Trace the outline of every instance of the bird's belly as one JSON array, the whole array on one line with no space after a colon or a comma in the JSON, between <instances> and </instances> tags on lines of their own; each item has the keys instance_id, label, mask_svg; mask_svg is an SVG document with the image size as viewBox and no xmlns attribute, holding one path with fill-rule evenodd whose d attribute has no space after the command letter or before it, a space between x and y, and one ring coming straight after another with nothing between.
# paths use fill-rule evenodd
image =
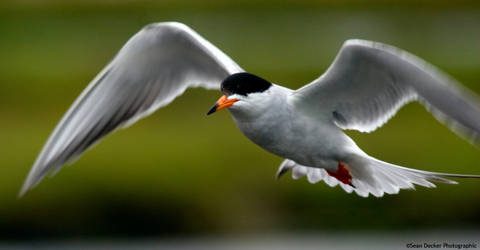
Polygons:
<instances>
[{"instance_id":1,"label":"bird's belly","mask_svg":"<svg viewBox=\"0 0 480 250\"><path fill-rule=\"evenodd\" d=\"M302 165L314 167L325 167L325 161L329 162L333 159L341 158L344 152L344 143L346 135L338 129L327 126L321 126L317 123L313 123L295 124L290 121L270 123L266 119L261 122L257 121L249 122L237 122L238 127L244 134L248 138L256 144L268 151L279 156L290 159Z\"/></svg>"}]
</instances>

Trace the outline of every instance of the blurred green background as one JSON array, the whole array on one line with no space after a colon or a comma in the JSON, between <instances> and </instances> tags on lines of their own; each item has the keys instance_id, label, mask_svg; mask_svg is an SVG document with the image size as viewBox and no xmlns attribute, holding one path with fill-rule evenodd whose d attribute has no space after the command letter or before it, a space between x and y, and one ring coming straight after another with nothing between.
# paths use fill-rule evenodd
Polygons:
<instances>
[{"instance_id":1,"label":"blurred green background","mask_svg":"<svg viewBox=\"0 0 480 250\"><path fill-rule=\"evenodd\" d=\"M274 175L282 159L265 152L245 138L235 126L227 111L206 117L205 112L219 96L219 92L196 89L190 90L175 102L129 128L109 136L70 167L65 168L52 179L47 179L21 199L17 199L17 192L45 141L65 111L90 80L100 71L131 36L149 22L183 21L227 54L248 71L290 88L297 88L316 78L329 66L345 39L360 38L388 43L409 51L441 68L475 92L480 94L480 1L354 1L285 1L280 4L273 1L260 2L244 0L236 3L220 1L197 2L192 0L170 1L0 1L0 139L0 238L11 240L39 238L112 237L148 237L186 235L232 235L257 232L354 231L478 229L480 225L480 180L460 180L460 185L439 184L437 189L419 188L415 191L402 191L397 195L366 199L323 184L310 185L305 179L295 181L288 177L275 182ZM386 126L371 134L348 132L367 153L391 163L431 171L480 174L480 151L442 126L417 103L404 107Z\"/></svg>"}]
</instances>

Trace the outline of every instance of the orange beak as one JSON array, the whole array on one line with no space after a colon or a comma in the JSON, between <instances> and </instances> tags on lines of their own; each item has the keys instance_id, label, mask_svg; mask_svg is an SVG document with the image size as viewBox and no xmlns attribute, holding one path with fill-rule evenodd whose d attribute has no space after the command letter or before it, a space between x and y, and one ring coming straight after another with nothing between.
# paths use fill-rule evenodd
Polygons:
<instances>
[{"instance_id":1,"label":"orange beak","mask_svg":"<svg viewBox=\"0 0 480 250\"><path fill-rule=\"evenodd\" d=\"M207 115L209 115L213 113L222 109L227 108L231 106L236 102L239 100L237 99L227 99L226 95L224 95L220 97L220 98L212 107L207 113Z\"/></svg>"}]
</instances>

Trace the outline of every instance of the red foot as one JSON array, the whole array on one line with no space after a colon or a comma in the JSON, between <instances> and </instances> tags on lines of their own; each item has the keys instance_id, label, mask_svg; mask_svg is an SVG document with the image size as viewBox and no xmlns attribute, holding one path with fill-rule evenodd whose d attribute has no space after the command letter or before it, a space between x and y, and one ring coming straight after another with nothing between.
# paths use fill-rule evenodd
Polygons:
<instances>
[{"instance_id":1,"label":"red foot","mask_svg":"<svg viewBox=\"0 0 480 250\"><path fill-rule=\"evenodd\" d=\"M332 171L328 170L326 170L329 175L336 178L336 179L345 184L353 186L351 180L352 182L352 177L349 172L345 167L344 164L346 163L338 162L338 168L336 172L336 173Z\"/></svg>"}]
</instances>

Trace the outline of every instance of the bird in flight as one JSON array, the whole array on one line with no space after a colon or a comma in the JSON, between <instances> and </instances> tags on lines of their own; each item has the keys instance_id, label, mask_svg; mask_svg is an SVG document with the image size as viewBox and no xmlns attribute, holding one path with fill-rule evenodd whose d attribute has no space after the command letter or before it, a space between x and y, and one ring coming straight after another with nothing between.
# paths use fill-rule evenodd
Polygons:
<instances>
[{"instance_id":1,"label":"bird in flight","mask_svg":"<svg viewBox=\"0 0 480 250\"><path fill-rule=\"evenodd\" d=\"M411 189L415 186L436 187L432 182L455 183L447 177L480 178L480 176L431 172L402 167L376 159L366 154L341 130L373 131L389 120L399 108L411 101L419 101L437 118L466 139L477 140L480 132L480 105L475 95L426 62L400 49L380 43L362 40L346 40L333 63L323 75L297 90L286 88L246 72L225 54L186 25L174 21L149 24L128 40L113 59L92 81L74 102L53 131L34 164L20 192L20 196L40 182L48 173L54 173L67 163L73 162L87 149L114 130L127 127L138 120L167 105L189 88L196 87L220 90L223 94L207 114L228 108L239 130L253 142L267 151L285 159L277 170L277 178L291 170L294 179L306 176L310 183L323 181L332 187L338 185L349 193L354 192L363 197L398 193L400 189Z\"/></svg>"}]
</instances>

